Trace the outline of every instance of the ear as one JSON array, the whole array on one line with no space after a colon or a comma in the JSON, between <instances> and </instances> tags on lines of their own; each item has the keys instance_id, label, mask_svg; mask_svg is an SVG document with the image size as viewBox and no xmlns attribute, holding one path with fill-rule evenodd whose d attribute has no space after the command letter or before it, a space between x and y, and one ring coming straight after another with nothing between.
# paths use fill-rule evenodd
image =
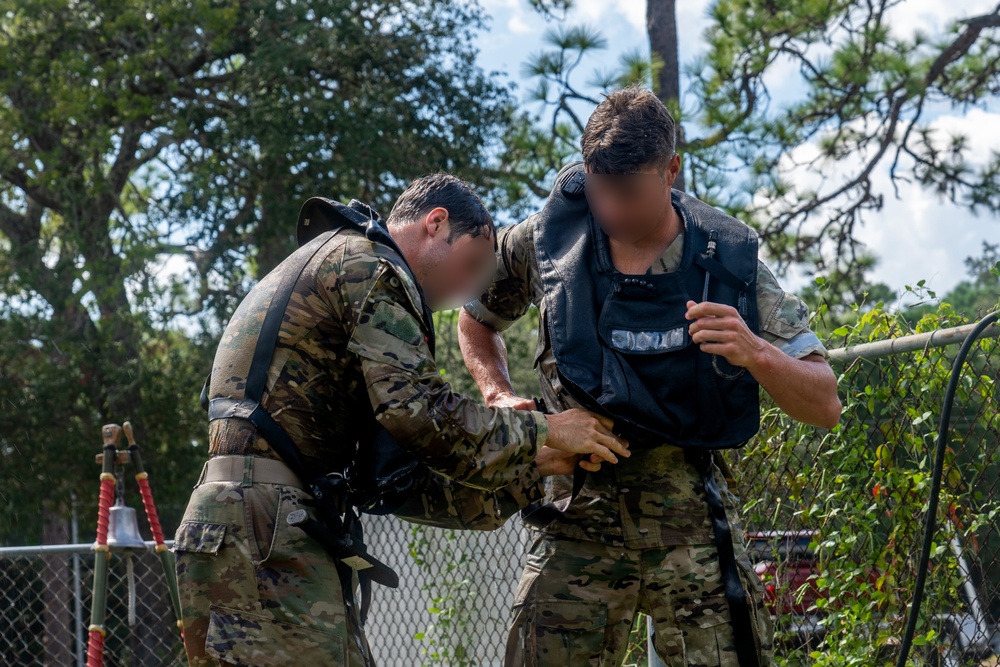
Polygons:
<instances>
[{"instance_id":1,"label":"ear","mask_svg":"<svg viewBox=\"0 0 1000 667\"><path fill-rule=\"evenodd\" d=\"M667 167L666 174L667 186L672 187L674 182L680 173L681 167L681 158L679 154L675 153L670 160Z\"/></svg>"},{"instance_id":2,"label":"ear","mask_svg":"<svg viewBox=\"0 0 1000 667\"><path fill-rule=\"evenodd\" d=\"M426 234L433 239L443 232L447 234L449 215L447 209L441 207L437 207L428 212L425 217L423 222Z\"/></svg>"}]
</instances>

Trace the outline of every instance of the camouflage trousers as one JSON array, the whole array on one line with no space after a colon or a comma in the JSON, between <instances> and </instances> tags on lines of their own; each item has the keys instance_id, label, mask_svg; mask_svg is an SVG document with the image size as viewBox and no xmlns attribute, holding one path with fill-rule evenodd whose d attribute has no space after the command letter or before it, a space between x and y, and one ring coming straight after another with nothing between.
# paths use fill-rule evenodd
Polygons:
<instances>
[{"instance_id":1,"label":"camouflage trousers","mask_svg":"<svg viewBox=\"0 0 1000 667\"><path fill-rule=\"evenodd\" d=\"M505 667L582 667L586 665L609 667L621 665L627 650L630 630L640 610L650 615L654 624L654 649L668 667L739 667L728 608L715 545L676 546L642 549L629 549L537 533L529 550L526 566L515 596L514 616L508 636ZM755 641L761 667L771 667L772 622L762 600L763 588L743 550L738 553L741 573L755 620Z\"/></svg>"},{"instance_id":2,"label":"camouflage trousers","mask_svg":"<svg viewBox=\"0 0 1000 667\"><path fill-rule=\"evenodd\" d=\"M296 527L287 525L286 516L295 509L305 509L315 518L313 510L302 502L310 498L306 492L290 486L256 483L244 485L238 482L212 482L200 484L194 491L176 535L175 549L187 656L191 667L226 665L282 667L288 665L364 666L361 650L349 633L340 580L334 562L321 546Z\"/></svg>"}]
</instances>

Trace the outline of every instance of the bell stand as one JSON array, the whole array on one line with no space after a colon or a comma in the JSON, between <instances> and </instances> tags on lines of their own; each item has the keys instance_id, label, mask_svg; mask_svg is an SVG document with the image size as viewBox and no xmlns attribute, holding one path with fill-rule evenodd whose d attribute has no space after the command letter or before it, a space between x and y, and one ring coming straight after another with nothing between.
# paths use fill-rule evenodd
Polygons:
<instances>
[{"instance_id":1,"label":"bell stand","mask_svg":"<svg viewBox=\"0 0 1000 667\"><path fill-rule=\"evenodd\" d=\"M125 553L129 574L130 598L130 612L133 608L134 582L131 573L131 552L146 550L146 545L139 533L135 510L124 503L124 466L131 463L136 471L135 475L155 544L154 548L162 565L177 625L183 635L179 598L175 572L168 551L148 480L130 422L126 421L121 428L116 424L108 424L102 427L103 453L96 456L96 461L102 466L98 513L97 538L93 547L95 562L91 617L87 655L87 667L102 667L103 661L107 599L108 566L112 550ZM123 431L128 443L128 449L118 449Z\"/></svg>"}]
</instances>

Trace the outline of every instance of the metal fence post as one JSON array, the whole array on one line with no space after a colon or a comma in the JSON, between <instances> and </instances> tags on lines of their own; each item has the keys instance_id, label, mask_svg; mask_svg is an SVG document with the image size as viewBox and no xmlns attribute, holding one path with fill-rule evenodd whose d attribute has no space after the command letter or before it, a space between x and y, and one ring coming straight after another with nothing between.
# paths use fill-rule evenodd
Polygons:
<instances>
[{"instance_id":1,"label":"metal fence post","mask_svg":"<svg viewBox=\"0 0 1000 667\"><path fill-rule=\"evenodd\" d=\"M647 641L648 663L649 667L667 667L666 665L654 650L654 625L651 617L647 617Z\"/></svg>"}]
</instances>

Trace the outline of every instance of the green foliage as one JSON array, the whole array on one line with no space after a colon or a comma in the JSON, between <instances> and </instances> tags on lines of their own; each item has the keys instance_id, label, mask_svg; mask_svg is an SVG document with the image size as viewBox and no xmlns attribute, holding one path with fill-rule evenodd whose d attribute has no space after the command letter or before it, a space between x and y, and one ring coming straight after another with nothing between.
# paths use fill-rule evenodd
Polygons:
<instances>
[{"instance_id":1,"label":"green foliage","mask_svg":"<svg viewBox=\"0 0 1000 667\"><path fill-rule=\"evenodd\" d=\"M907 182L919 184L958 206L989 213L1000 211L1000 153L993 149L983 162L972 155L977 143L967 136L952 136L932 125L942 112L960 114L995 101L1000 67L999 13L972 16L956 3L952 19L933 34L901 35L891 29L894 15L911 10L909 2L841 0L718 0L711 5L706 54L669 76L684 76L680 101L666 100L683 129L679 137L684 189L759 229L766 252L782 270L794 263L844 285L841 306L859 302L863 291L880 292L868 301L884 300L884 287L866 285L865 274L876 260L858 241L857 229L895 193L881 192L872 176L888 170L893 188ZM601 93L629 83L659 81L664 62L641 53L625 54L617 65L581 84L577 73L585 59L607 47L601 33L592 27L559 25L547 34L548 49L530 56L524 71L537 82L530 98L542 111L521 117L508 139L504 162L520 186L518 192L543 196L556 169L578 153L578 136ZM656 53L676 48L677 44L661 44ZM534 2L545 13L551 3Z\"/></svg>"},{"instance_id":2,"label":"green foliage","mask_svg":"<svg viewBox=\"0 0 1000 667\"><path fill-rule=\"evenodd\" d=\"M101 424L131 420L146 447L155 489L171 510L164 512L169 532L204 454L205 419L195 402L221 326L253 282L289 253L299 206L308 195L368 199L384 212L412 177L443 169L476 181L487 194L498 183L494 150L513 122L512 99L505 84L478 68L473 35L484 25L478 5L450 0L231 2L166 0L158 3L45 0L0 1L0 250L0 502L18 512L15 522L0 524L0 540L38 540L38 514L64 519L74 493L85 511L96 491L93 459Z\"/></svg>"},{"instance_id":3,"label":"green foliage","mask_svg":"<svg viewBox=\"0 0 1000 667\"><path fill-rule=\"evenodd\" d=\"M475 609L476 585L462 574L470 555L456 547L456 530L437 531L438 540L428 539L428 532L425 527L415 526L411 529L410 554L416 564L433 572L436 577L423 588L432 596L428 611L434 618L426 631L417 633L413 638L426 644L422 651L426 658L425 665L447 665L451 667L472 667L476 664L474 651L476 639L471 622L471 610Z\"/></svg>"},{"instance_id":4,"label":"green foliage","mask_svg":"<svg viewBox=\"0 0 1000 667\"><path fill-rule=\"evenodd\" d=\"M793 635L786 635L788 619L778 618L778 639L794 649L779 651L784 665L891 665L909 608L929 486L936 423L955 348L930 348L923 352L852 362L838 369L844 413L840 426L825 434L791 420L773 408L767 411L761 433L736 464L749 529L791 529L800 527L817 531L811 546L818 561L819 577L790 594L801 599L811 585L823 592L812 611L821 615L827 632L821 646L799 649ZM963 579L950 542L956 538L970 553L995 553L989 529L1000 515L1000 501L994 492L999 478L993 408L998 397L995 377L982 364L997 364L998 341L983 340L955 402L955 427L949 442L936 541L917 641L910 664L922 665L949 650L954 638L940 615L965 609L958 592ZM858 313L857 321L834 331L838 348L960 325L967 321L944 303L911 327L902 315L888 313L879 306ZM984 562L984 575L997 582L995 567Z\"/></svg>"},{"instance_id":5,"label":"green foliage","mask_svg":"<svg viewBox=\"0 0 1000 667\"><path fill-rule=\"evenodd\" d=\"M975 257L968 257L965 261L970 279L961 282L943 299L952 305L956 312L972 317L980 317L1000 306L1000 244L992 244L983 240L982 247L982 255ZM934 310L931 304L915 304L907 309L906 316L913 323Z\"/></svg>"},{"instance_id":6,"label":"green foliage","mask_svg":"<svg viewBox=\"0 0 1000 667\"><path fill-rule=\"evenodd\" d=\"M955 204L975 210L996 211L1000 168L995 150L984 164L972 161L968 137L950 136L932 127L931 100L936 111L952 109L957 113L995 98L998 61L1000 13L972 17L957 4L952 19L936 34L901 35L891 29L893 16L910 10L907 2L725 0L713 4L707 56L690 70L693 77L691 95L698 103L696 121L707 130L706 138L692 142L695 172L725 169L746 175L745 182L716 180L698 193L733 205L736 197L745 209L744 217L760 229L771 255L782 261L806 261L822 270L850 267L864 256L855 234L868 212L882 208L884 195L872 181L876 169L888 170L894 185L906 181L920 183ZM773 103L769 89L777 75L787 80L789 70L802 86L789 102ZM697 149L711 146L717 151L706 155Z\"/></svg>"},{"instance_id":7,"label":"green foliage","mask_svg":"<svg viewBox=\"0 0 1000 667\"><path fill-rule=\"evenodd\" d=\"M176 332L149 332L141 346L142 363L119 369L123 381L94 395L87 390L88 374L93 372L93 351L86 341L54 340L27 329L24 320L0 318L0 405L0 510L7 519L0 524L0 544L34 544L42 542L43 519L65 520L75 497L83 541L95 530L100 468L93 459L102 449L101 426L106 421L95 404L104 395L125 391L136 404L144 406L141 416L134 413L115 414L113 418L119 424L128 419L142 429L136 432L161 518L168 532L179 522L201 465L207 456L205 416L197 402L196 395L212 357L215 345L205 341L193 341ZM132 471L125 470L126 501L142 513ZM150 535L142 517L142 531Z\"/></svg>"},{"instance_id":8,"label":"green foliage","mask_svg":"<svg viewBox=\"0 0 1000 667\"><path fill-rule=\"evenodd\" d=\"M538 310L532 307L527 313L504 332L503 337L508 351L510 379L515 392L520 396L531 397L538 395L538 378L534 366L534 357L537 345L539 320ZM458 344L457 329L459 310L439 312L435 314L435 324L437 328L437 347L436 361L441 372L456 392L471 396L481 396L478 388L464 364Z\"/></svg>"}]
</instances>

